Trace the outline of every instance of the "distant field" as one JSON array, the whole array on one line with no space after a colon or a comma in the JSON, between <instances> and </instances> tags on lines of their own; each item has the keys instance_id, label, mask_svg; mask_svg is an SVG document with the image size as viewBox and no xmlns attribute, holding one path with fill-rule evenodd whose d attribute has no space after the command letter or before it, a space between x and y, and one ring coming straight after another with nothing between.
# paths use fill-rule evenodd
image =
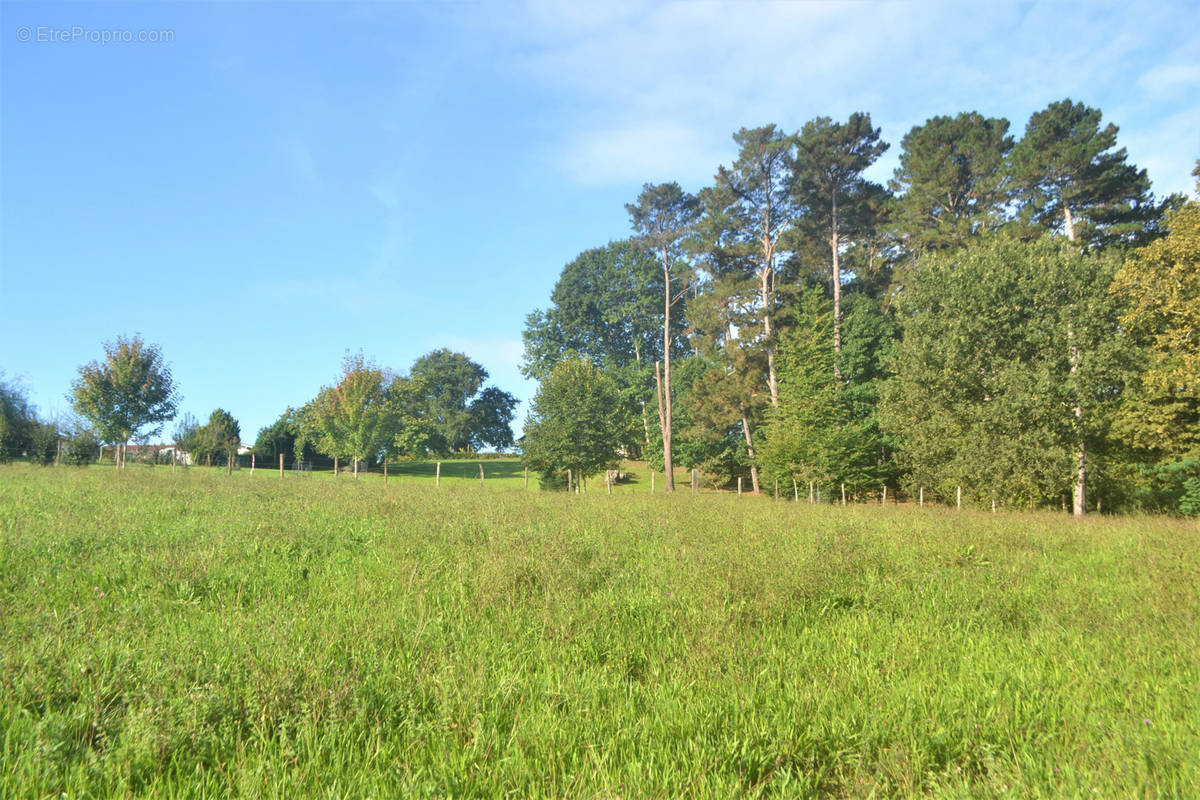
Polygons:
<instances>
[{"instance_id":1,"label":"distant field","mask_svg":"<svg viewBox=\"0 0 1200 800\"><path fill-rule=\"evenodd\" d=\"M483 489L525 489L525 470L519 458L490 458L463 458L447 459L441 462L441 486L478 488L480 484L480 465L484 472ZM433 485L436 481L438 462L432 461L395 462L388 466L388 483L396 482L400 485ZM618 466L624 478L612 488L616 491L650 491L652 482L647 462L624 461ZM307 473L285 470L284 479L334 479L332 469ZM260 465L254 470L253 479L278 479L278 469ZM383 482L382 468L376 467L370 472L360 472L359 481ZM690 488L690 472L685 469L675 469L677 488ZM589 479L587 489L591 492L605 492L603 475ZM224 475L224 467L197 467L186 468L188 472ZM539 475L530 470L528 484L530 491L539 490ZM658 470L653 479L654 490L662 492L664 475ZM237 478L251 478L251 470L242 466L234 473ZM150 468L131 464L127 469L150 469L170 472L170 466ZM349 472L339 471L338 480L355 480Z\"/></svg>"},{"instance_id":2,"label":"distant field","mask_svg":"<svg viewBox=\"0 0 1200 800\"><path fill-rule=\"evenodd\" d=\"M871 506L814 506L718 494L483 492L421 481L234 479L208 470L0 468L0 797L831 797L1200 798L1200 532L1195 523L1150 518L1094 519ZM512 470L494 480L521 485Z\"/></svg>"}]
</instances>

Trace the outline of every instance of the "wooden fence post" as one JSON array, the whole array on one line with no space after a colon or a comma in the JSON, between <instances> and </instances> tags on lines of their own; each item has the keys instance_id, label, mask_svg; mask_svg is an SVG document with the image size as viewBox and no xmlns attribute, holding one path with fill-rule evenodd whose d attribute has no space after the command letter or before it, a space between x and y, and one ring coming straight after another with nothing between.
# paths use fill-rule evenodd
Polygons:
<instances>
[{"instance_id":1,"label":"wooden fence post","mask_svg":"<svg viewBox=\"0 0 1200 800\"><path fill-rule=\"evenodd\" d=\"M779 495L778 478L775 478L774 483L774 500L778 500Z\"/></svg>"},{"instance_id":2,"label":"wooden fence post","mask_svg":"<svg viewBox=\"0 0 1200 800\"><path fill-rule=\"evenodd\" d=\"M568 493L571 493L572 489L573 481L573 474L571 469L567 469L568 485Z\"/></svg>"},{"instance_id":3,"label":"wooden fence post","mask_svg":"<svg viewBox=\"0 0 1200 800\"><path fill-rule=\"evenodd\" d=\"M846 501L845 484L841 482L841 503L843 506L846 505Z\"/></svg>"},{"instance_id":4,"label":"wooden fence post","mask_svg":"<svg viewBox=\"0 0 1200 800\"><path fill-rule=\"evenodd\" d=\"M441 462L437 462L436 466L435 481L435 486L440 487L440 482Z\"/></svg>"},{"instance_id":5,"label":"wooden fence post","mask_svg":"<svg viewBox=\"0 0 1200 800\"><path fill-rule=\"evenodd\" d=\"M923 507L924 503L924 490L921 486L919 497L919 507Z\"/></svg>"},{"instance_id":6,"label":"wooden fence post","mask_svg":"<svg viewBox=\"0 0 1200 800\"><path fill-rule=\"evenodd\" d=\"M886 483L883 487L882 502L881 504L886 505L887 499L887 486Z\"/></svg>"},{"instance_id":7,"label":"wooden fence post","mask_svg":"<svg viewBox=\"0 0 1200 800\"><path fill-rule=\"evenodd\" d=\"M651 469L650 473L651 477L650 488L650 492L652 495L655 491L655 471Z\"/></svg>"},{"instance_id":8,"label":"wooden fence post","mask_svg":"<svg viewBox=\"0 0 1200 800\"><path fill-rule=\"evenodd\" d=\"M798 484L794 476L793 477L794 501L798 503Z\"/></svg>"},{"instance_id":9,"label":"wooden fence post","mask_svg":"<svg viewBox=\"0 0 1200 800\"><path fill-rule=\"evenodd\" d=\"M250 475L252 478L254 473L256 462L256 454L252 452L251 455L251 466Z\"/></svg>"},{"instance_id":10,"label":"wooden fence post","mask_svg":"<svg viewBox=\"0 0 1200 800\"><path fill-rule=\"evenodd\" d=\"M606 482L607 493L610 497L612 493L612 480L611 471L606 470Z\"/></svg>"},{"instance_id":11,"label":"wooden fence post","mask_svg":"<svg viewBox=\"0 0 1200 800\"><path fill-rule=\"evenodd\" d=\"M738 497L742 496L742 486L743 480L741 476L739 476L737 482L737 489Z\"/></svg>"},{"instance_id":12,"label":"wooden fence post","mask_svg":"<svg viewBox=\"0 0 1200 800\"><path fill-rule=\"evenodd\" d=\"M339 476L339 460L336 455L334 458L334 476L335 478Z\"/></svg>"},{"instance_id":13,"label":"wooden fence post","mask_svg":"<svg viewBox=\"0 0 1200 800\"><path fill-rule=\"evenodd\" d=\"M482 489L484 483L484 469L482 464L480 461L479 465L480 484Z\"/></svg>"},{"instance_id":14,"label":"wooden fence post","mask_svg":"<svg viewBox=\"0 0 1200 800\"><path fill-rule=\"evenodd\" d=\"M809 503L812 504L815 502L814 487L814 481L810 480L809 493Z\"/></svg>"},{"instance_id":15,"label":"wooden fence post","mask_svg":"<svg viewBox=\"0 0 1200 800\"><path fill-rule=\"evenodd\" d=\"M279 474L281 479L285 478L284 477L284 454L280 452L279 457Z\"/></svg>"},{"instance_id":16,"label":"wooden fence post","mask_svg":"<svg viewBox=\"0 0 1200 800\"><path fill-rule=\"evenodd\" d=\"M958 510L961 510L961 503L962 495L961 486L957 486L957 499L956 504Z\"/></svg>"},{"instance_id":17,"label":"wooden fence post","mask_svg":"<svg viewBox=\"0 0 1200 800\"><path fill-rule=\"evenodd\" d=\"M388 463L385 456L383 463L383 475L385 482L385 487L388 482Z\"/></svg>"}]
</instances>

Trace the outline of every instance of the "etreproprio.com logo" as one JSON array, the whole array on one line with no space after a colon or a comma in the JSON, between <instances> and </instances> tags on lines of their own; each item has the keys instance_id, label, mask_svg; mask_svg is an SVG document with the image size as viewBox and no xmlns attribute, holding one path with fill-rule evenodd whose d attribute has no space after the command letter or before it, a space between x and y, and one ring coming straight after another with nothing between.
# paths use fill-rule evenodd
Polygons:
<instances>
[{"instance_id":1,"label":"etreproprio.com logo","mask_svg":"<svg viewBox=\"0 0 1200 800\"><path fill-rule=\"evenodd\" d=\"M154 30L150 29L131 30L127 29L102 29L76 25L67 27L45 26L21 26L16 29L16 40L22 43L81 43L105 45L110 44L158 43L169 43L175 40L175 31L167 29Z\"/></svg>"}]
</instances>

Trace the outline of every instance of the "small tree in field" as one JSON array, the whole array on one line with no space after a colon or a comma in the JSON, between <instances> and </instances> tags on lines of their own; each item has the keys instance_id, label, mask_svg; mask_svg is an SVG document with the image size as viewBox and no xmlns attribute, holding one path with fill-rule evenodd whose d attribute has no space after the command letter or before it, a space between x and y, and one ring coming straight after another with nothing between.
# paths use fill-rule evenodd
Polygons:
<instances>
[{"instance_id":1,"label":"small tree in field","mask_svg":"<svg viewBox=\"0 0 1200 800\"><path fill-rule=\"evenodd\" d=\"M532 408L525 426L524 462L542 475L546 484L555 484L568 469L574 479L582 479L614 466L618 461L620 394L614 382L588 361L575 358L561 362L542 383L532 403Z\"/></svg>"},{"instance_id":2,"label":"small tree in field","mask_svg":"<svg viewBox=\"0 0 1200 800\"><path fill-rule=\"evenodd\" d=\"M113 342L104 343L105 359L103 363L94 361L82 367L67 398L79 414L91 422L102 439L124 447L135 435L153 436L162 430L162 424L174 417L178 400L171 373L157 345L148 345L137 335L131 338L119 337ZM122 461L119 449L116 459L118 466Z\"/></svg>"}]
</instances>

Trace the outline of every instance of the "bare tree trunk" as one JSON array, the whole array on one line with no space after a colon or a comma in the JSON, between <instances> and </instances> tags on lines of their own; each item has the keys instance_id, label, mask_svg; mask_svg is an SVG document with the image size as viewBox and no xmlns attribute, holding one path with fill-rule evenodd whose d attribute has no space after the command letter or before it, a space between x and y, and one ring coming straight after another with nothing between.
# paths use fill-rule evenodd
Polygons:
<instances>
[{"instance_id":1,"label":"bare tree trunk","mask_svg":"<svg viewBox=\"0 0 1200 800\"><path fill-rule=\"evenodd\" d=\"M771 288L771 269L770 265L765 265L761 277L762 282L761 295L763 305L764 333L764 339L766 350L768 372L767 379L772 408L777 408L779 404L778 397L778 384L775 366L775 349L772 337L771 318L771 305L773 298L773 292ZM768 262L772 256L768 255Z\"/></svg>"},{"instance_id":2,"label":"bare tree trunk","mask_svg":"<svg viewBox=\"0 0 1200 800\"><path fill-rule=\"evenodd\" d=\"M1076 241L1076 237L1073 216L1070 208L1068 204L1064 201L1064 209L1065 229L1068 240L1072 243Z\"/></svg>"},{"instance_id":3,"label":"bare tree trunk","mask_svg":"<svg viewBox=\"0 0 1200 800\"><path fill-rule=\"evenodd\" d=\"M1084 437L1084 414L1078 386L1072 385L1073 398L1072 407L1075 419L1076 477L1073 492L1073 514L1078 517L1086 515L1086 443ZM1070 364L1070 373L1073 377L1078 372L1079 358L1079 347L1073 343L1074 337L1073 325L1069 325L1067 335L1071 343L1069 352Z\"/></svg>"},{"instance_id":4,"label":"bare tree trunk","mask_svg":"<svg viewBox=\"0 0 1200 800\"><path fill-rule=\"evenodd\" d=\"M663 260L665 298L664 303L663 354L663 373L662 382L659 390L661 431L663 447L665 482L664 491L670 493L674 491L672 436L673 429L670 360L671 339L670 334L671 308L671 292L670 261L667 251L663 249Z\"/></svg>"},{"instance_id":5,"label":"bare tree trunk","mask_svg":"<svg viewBox=\"0 0 1200 800\"><path fill-rule=\"evenodd\" d=\"M757 468L753 462L755 458L755 451L752 442L752 438L750 424L747 417L743 416L742 419L744 436L747 446L747 453L751 461L750 471L753 493L757 496L760 492Z\"/></svg>"},{"instance_id":6,"label":"bare tree trunk","mask_svg":"<svg viewBox=\"0 0 1200 800\"><path fill-rule=\"evenodd\" d=\"M832 224L830 241L832 258L833 321L835 358L834 363L834 376L839 385L843 379L840 366L840 356L842 347L841 324L842 320L841 305L840 262L837 200L835 192L832 198Z\"/></svg>"},{"instance_id":7,"label":"bare tree trunk","mask_svg":"<svg viewBox=\"0 0 1200 800\"><path fill-rule=\"evenodd\" d=\"M655 376L658 399L658 408L660 427L663 437L664 468L665 468L666 485L665 492L673 491L673 465L670 459L670 432L666 409L667 405L664 399L664 390L660 366L660 362L655 363Z\"/></svg>"}]
</instances>

